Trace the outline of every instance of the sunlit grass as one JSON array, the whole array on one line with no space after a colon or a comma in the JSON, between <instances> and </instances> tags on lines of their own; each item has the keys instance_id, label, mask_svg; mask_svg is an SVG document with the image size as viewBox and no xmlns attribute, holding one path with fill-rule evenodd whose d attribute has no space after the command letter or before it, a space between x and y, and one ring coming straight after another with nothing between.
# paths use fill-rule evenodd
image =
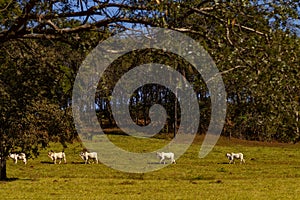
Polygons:
<instances>
[{"instance_id":1,"label":"sunlit grass","mask_svg":"<svg viewBox=\"0 0 300 200\"><path fill-rule=\"evenodd\" d=\"M170 165L158 171L141 174L126 173L114 170L102 164L95 164L85 165L79 156L79 152L84 148L80 143L71 144L65 150L67 157L67 164L56 165L52 164L47 156L47 150L61 151L63 147L59 144L51 144L50 148L42 152L38 158L29 160L26 166L21 162L16 165L9 159L7 173L11 181L0 182L0 199L52 199L57 198L62 199L300 199L300 158L299 145L248 142L221 138L211 153L203 159L198 158L198 153L200 149L201 139L197 138L197 142L192 145L184 155L177 160L177 164ZM121 147L129 147L133 149L149 151L167 143L168 141L161 140L149 142L134 139L127 136L118 135L109 137ZM244 152L246 164L229 165L225 152Z\"/></svg>"}]
</instances>

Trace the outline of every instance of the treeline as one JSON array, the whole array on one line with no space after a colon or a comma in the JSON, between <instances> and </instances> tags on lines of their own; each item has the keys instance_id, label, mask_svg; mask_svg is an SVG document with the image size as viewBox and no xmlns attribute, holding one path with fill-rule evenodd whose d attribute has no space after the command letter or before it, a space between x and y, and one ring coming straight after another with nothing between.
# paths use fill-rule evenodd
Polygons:
<instances>
[{"instance_id":1,"label":"treeline","mask_svg":"<svg viewBox=\"0 0 300 200\"><path fill-rule=\"evenodd\" d=\"M298 46L299 42L298 37L289 35L281 31L277 31L273 33L272 40L265 41L263 38L259 45L262 49L256 49L251 47L247 54L243 55L236 49L232 48L232 51L228 51L227 59L225 50L217 49L212 56L217 62L216 64L222 68L221 73L226 86L227 98L227 114L225 126L222 135L230 137L236 137L251 140L272 141L272 140L288 142L293 141L297 141L299 134L299 117L298 113L299 105L299 84L298 76L300 72L297 66L298 62L297 52L299 52ZM178 71L192 84L198 100L201 115L198 133L201 134L206 133L210 119L211 105L209 92L200 74L195 71L190 64L175 56L152 50L134 52L133 55L127 55L115 61L100 80L96 97L96 102L99 120L102 125L116 126L114 120L110 106L110 97L115 84L121 77L124 74L133 67L152 62L158 62L172 67ZM142 126L150 123L149 114L149 108L156 103L163 105L167 112L168 118L163 133L174 133L174 127L180 125L180 107L176 101L175 94L165 87L158 85L146 85L139 88L132 96L129 102L132 120L136 123ZM118 99L114 99L115 102L125 102L128 100ZM219 51L220 55L215 53ZM177 123L175 123L176 119L177 114ZM261 42L265 42L264 46Z\"/></svg>"},{"instance_id":2,"label":"treeline","mask_svg":"<svg viewBox=\"0 0 300 200\"><path fill-rule=\"evenodd\" d=\"M176 91L172 91L166 86L155 84L147 84L140 87L133 93L130 99L122 99L122 96L111 99L112 92L116 83L126 72L135 67L150 63L157 63L172 67L182 74L185 78L194 88L201 112L201 122L198 133L205 133L209 124L210 118L210 99L209 92L200 74L193 68L191 64L176 55L160 50L149 49L136 51L119 58L112 63L100 79L97 90L95 103L96 105L97 115L101 124L105 127L117 127L110 105L112 103L118 104L119 103L128 104L132 120L137 124L141 126L145 126L151 123L149 112L150 108L155 104L159 104L164 107L168 116L164 127L161 131L161 133L171 133L176 134L177 129L180 124L180 118L181 114L180 103L176 97ZM182 87L182 83L175 80L168 80L172 83L178 84L178 88ZM137 81L141 77L136 77ZM167 79L171 77L163 77Z\"/></svg>"}]
</instances>

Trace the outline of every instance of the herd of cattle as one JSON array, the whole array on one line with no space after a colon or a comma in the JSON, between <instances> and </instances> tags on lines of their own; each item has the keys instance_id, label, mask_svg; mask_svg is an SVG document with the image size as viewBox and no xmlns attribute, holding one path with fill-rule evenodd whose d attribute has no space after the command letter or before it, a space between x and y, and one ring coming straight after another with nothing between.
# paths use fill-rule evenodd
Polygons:
<instances>
[{"instance_id":1,"label":"herd of cattle","mask_svg":"<svg viewBox=\"0 0 300 200\"><path fill-rule=\"evenodd\" d=\"M58 165L59 163L60 165L63 159L65 164L66 162L67 164L66 156L64 152L60 152L56 153L57 152L50 151L49 153L48 151L48 156L56 165L58 159L59 161ZM98 165L98 157L96 152L81 152L79 155L85 163L86 164L90 163L90 161L95 161ZM157 152L156 155L160 160L159 163L161 163L165 164L166 159L170 160L173 165L173 163L175 164L176 162L174 158L174 153L170 152L167 153L163 152ZM226 157L228 158L229 162L229 164L234 163L235 163L234 159L239 159L241 163L245 163L244 156L242 153L226 153ZM25 153L12 153L8 155L10 156L9 157L14 160L14 162L16 165L18 160L21 160L25 163L23 164L27 164L27 161Z\"/></svg>"},{"instance_id":2,"label":"herd of cattle","mask_svg":"<svg viewBox=\"0 0 300 200\"><path fill-rule=\"evenodd\" d=\"M61 164L62 160L64 160L64 163L67 163L66 156L64 152L60 152L56 153L52 151L51 151L49 152L48 153L48 157L56 164L58 159L59 163L57 164ZM78 155L84 160L85 164L90 163L90 161L95 161L98 165L98 157L96 152L90 152L92 153L86 152L82 152ZM9 156L13 160L16 165L18 160L21 160L25 163L23 164L27 164L27 159L25 153L10 153Z\"/></svg>"}]
</instances>

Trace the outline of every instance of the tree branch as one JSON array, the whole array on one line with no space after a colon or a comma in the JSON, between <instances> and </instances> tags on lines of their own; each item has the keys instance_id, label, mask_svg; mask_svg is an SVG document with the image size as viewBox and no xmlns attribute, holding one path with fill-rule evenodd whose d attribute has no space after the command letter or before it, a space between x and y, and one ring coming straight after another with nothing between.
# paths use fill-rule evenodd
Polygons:
<instances>
[{"instance_id":1,"label":"tree branch","mask_svg":"<svg viewBox=\"0 0 300 200\"><path fill-rule=\"evenodd\" d=\"M205 82L207 83L211 81L217 77L219 75L223 75L228 73L239 68L244 68L247 66L243 66L239 65L237 66L236 66L232 68L218 73L213 76L208 80Z\"/></svg>"},{"instance_id":2,"label":"tree branch","mask_svg":"<svg viewBox=\"0 0 300 200\"><path fill-rule=\"evenodd\" d=\"M208 17L215 19L220 22L225 23L227 23L224 19L220 18L215 15L209 13L203 10L195 8L190 8L197 13L201 14ZM254 32L255 33L259 35L266 36L267 36L267 34L257 30L256 29L245 26L238 23L234 23L236 24L233 24L233 26L239 27L248 31Z\"/></svg>"},{"instance_id":3,"label":"tree branch","mask_svg":"<svg viewBox=\"0 0 300 200\"><path fill-rule=\"evenodd\" d=\"M13 0L11 0L11 1L7 3L7 4L4 8L0 10L0 12L2 12L6 11L8 7L12 4Z\"/></svg>"},{"instance_id":4,"label":"tree branch","mask_svg":"<svg viewBox=\"0 0 300 200\"><path fill-rule=\"evenodd\" d=\"M21 28L25 28L26 24L28 20L29 14L34 7L38 1L36 0L30 0L25 6L20 17L17 18L15 25L12 26L7 32L7 34L15 34L20 31Z\"/></svg>"}]
</instances>

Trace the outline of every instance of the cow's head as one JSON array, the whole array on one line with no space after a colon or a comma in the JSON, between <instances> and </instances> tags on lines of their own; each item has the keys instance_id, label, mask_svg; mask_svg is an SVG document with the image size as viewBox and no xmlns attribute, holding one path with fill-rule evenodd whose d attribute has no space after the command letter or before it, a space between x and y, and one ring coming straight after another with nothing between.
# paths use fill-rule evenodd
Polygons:
<instances>
[{"instance_id":1,"label":"cow's head","mask_svg":"<svg viewBox=\"0 0 300 200\"><path fill-rule=\"evenodd\" d=\"M85 154L86 153L82 152L78 155L84 160L85 160Z\"/></svg>"},{"instance_id":2,"label":"cow's head","mask_svg":"<svg viewBox=\"0 0 300 200\"><path fill-rule=\"evenodd\" d=\"M50 157L53 161L53 156L54 152L53 151L49 151L48 153L48 157Z\"/></svg>"},{"instance_id":3,"label":"cow's head","mask_svg":"<svg viewBox=\"0 0 300 200\"><path fill-rule=\"evenodd\" d=\"M231 154L230 153L226 153L226 157L229 159L231 159Z\"/></svg>"}]
</instances>

